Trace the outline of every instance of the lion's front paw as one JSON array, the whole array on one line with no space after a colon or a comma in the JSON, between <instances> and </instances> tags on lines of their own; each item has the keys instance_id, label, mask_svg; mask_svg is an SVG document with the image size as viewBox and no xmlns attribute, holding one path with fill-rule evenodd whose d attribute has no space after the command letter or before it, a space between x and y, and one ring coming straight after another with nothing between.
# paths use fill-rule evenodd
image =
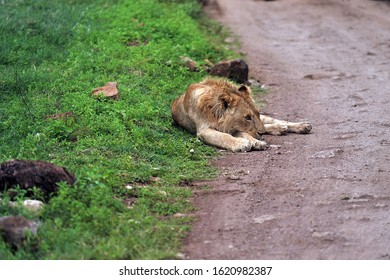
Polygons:
<instances>
[{"instance_id":1,"label":"lion's front paw","mask_svg":"<svg viewBox=\"0 0 390 280\"><path fill-rule=\"evenodd\" d=\"M303 134L305 134L310 133L310 132L312 128L311 124L309 123L299 123L299 124L296 128L296 133Z\"/></svg>"},{"instance_id":2,"label":"lion's front paw","mask_svg":"<svg viewBox=\"0 0 390 280\"><path fill-rule=\"evenodd\" d=\"M255 150L264 150L268 148L268 144L266 142L258 140L255 140L252 144L252 148Z\"/></svg>"},{"instance_id":3,"label":"lion's front paw","mask_svg":"<svg viewBox=\"0 0 390 280\"><path fill-rule=\"evenodd\" d=\"M236 152L246 152L251 150L252 149L252 145L251 142L246 139L240 138L236 138L237 141L230 147L231 151Z\"/></svg>"}]
</instances>

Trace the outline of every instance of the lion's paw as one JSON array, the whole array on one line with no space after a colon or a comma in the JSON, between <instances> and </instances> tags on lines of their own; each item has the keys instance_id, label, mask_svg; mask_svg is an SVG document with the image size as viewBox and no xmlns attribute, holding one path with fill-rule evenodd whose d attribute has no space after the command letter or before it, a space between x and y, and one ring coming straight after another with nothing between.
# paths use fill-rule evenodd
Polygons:
<instances>
[{"instance_id":1,"label":"lion's paw","mask_svg":"<svg viewBox=\"0 0 390 280\"><path fill-rule=\"evenodd\" d=\"M312 128L311 124L309 123L299 123L298 127L296 129L296 133L302 134L306 134L310 133L310 132Z\"/></svg>"},{"instance_id":2,"label":"lion's paw","mask_svg":"<svg viewBox=\"0 0 390 280\"><path fill-rule=\"evenodd\" d=\"M251 150L252 149L252 145L251 142L246 139L242 138L236 138L237 141L234 144L231 148L232 151L235 152L247 152Z\"/></svg>"},{"instance_id":3,"label":"lion's paw","mask_svg":"<svg viewBox=\"0 0 390 280\"><path fill-rule=\"evenodd\" d=\"M288 130L288 125L280 124L277 125L276 134L274 135L282 135L287 134Z\"/></svg>"},{"instance_id":4,"label":"lion's paw","mask_svg":"<svg viewBox=\"0 0 390 280\"><path fill-rule=\"evenodd\" d=\"M268 148L269 147L267 143L263 141L257 140L252 143L252 148L255 150L264 150Z\"/></svg>"}]
</instances>

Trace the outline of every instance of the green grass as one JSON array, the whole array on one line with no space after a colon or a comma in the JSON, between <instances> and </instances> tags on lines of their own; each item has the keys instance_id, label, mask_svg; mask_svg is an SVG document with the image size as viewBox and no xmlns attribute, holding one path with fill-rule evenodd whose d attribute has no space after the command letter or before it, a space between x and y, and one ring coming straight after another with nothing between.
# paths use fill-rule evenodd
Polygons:
<instances>
[{"instance_id":1,"label":"green grass","mask_svg":"<svg viewBox=\"0 0 390 280\"><path fill-rule=\"evenodd\" d=\"M40 221L41 225L38 236L15 253L0 239L0 259L157 259L174 258L189 227L190 218L174 218L173 214L190 211L192 207L189 201L191 190L179 186L180 182L213 177L216 171L207 162L216 154L213 149L201 143L192 135L172 125L170 106L175 97L181 94L190 83L201 80L207 74L203 71L192 73L185 67L180 57L187 56L201 64L207 59L214 62L228 58L231 54L222 43L222 29L205 18L196 0L167 1L149 0L118 0L114 1L96 0L17 0L0 2L0 114L0 162L15 158L44 160L67 167L79 179L74 187L61 186L59 195L51 200L39 214L30 213L21 207L10 208L7 203L8 197L0 194L0 215L21 215ZM110 81L117 81L120 93L118 102L94 96L90 92ZM72 116L55 120L47 116L71 111ZM136 204L129 209L123 201L136 198ZM143 186L126 189L126 185ZM18 199L22 200L25 196L20 192Z\"/></svg>"}]
</instances>

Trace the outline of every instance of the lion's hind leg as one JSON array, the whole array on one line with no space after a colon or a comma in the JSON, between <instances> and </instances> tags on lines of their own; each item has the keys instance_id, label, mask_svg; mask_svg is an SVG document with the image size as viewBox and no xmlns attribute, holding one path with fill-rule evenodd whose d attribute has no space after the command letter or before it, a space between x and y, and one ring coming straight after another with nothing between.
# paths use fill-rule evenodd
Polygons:
<instances>
[{"instance_id":1,"label":"lion's hind leg","mask_svg":"<svg viewBox=\"0 0 390 280\"><path fill-rule=\"evenodd\" d=\"M263 115L260 115L260 118L264 125L267 134L278 135L282 135L288 133L288 132L302 134L306 134L310 132L312 128L311 124L310 124L306 122L292 122L281 120L275 119L271 117Z\"/></svg>"}]
</instances>

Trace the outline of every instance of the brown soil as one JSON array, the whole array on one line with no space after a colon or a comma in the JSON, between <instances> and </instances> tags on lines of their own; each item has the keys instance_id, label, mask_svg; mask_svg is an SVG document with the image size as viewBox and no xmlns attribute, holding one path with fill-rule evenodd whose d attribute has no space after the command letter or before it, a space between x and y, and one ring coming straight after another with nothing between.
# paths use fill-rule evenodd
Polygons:
<instances>
[{"instance_id":1,"label":"brown soil","mask_svg":"<svg viewBox=\"0 0 390 280\"><path fill-rule=\"evenodd\" d=\"M307 135L265 136L265 140L273 146L265 151L236 154L225 152L215 162L222 172L215 181L196 183L211 185L213 190L196 191L197 219L182 251L188 259L390 259L390 16L390 2L366 0L282 0L278 1L230 0L218 0L218 10L209 5L210 12L237 35L250 67L250 75L270 87L270 93L264 98L267 104L262 112L274 117L293 121L308 120L313 124L312 133Z\"/></svg>"}]
</instances>

